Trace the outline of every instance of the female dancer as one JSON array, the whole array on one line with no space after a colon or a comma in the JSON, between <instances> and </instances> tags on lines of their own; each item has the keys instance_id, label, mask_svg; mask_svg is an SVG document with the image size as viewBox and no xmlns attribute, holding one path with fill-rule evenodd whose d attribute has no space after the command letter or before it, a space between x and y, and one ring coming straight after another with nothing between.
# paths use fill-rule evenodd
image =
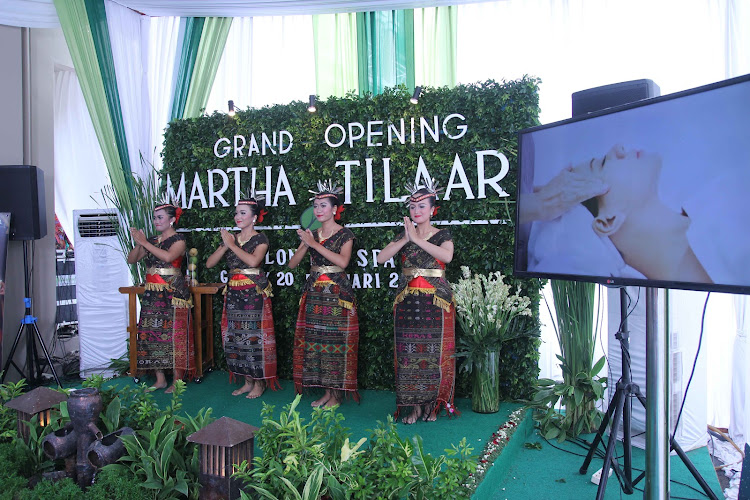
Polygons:
<instances>
[{"instance_id":1,"label":"female dancer","mask_svg":"<svg viewBox=\"0 0 750 500\"><path fill-rule=\"evenodd\" d=\"M165 370L173 370L174 380L192 376L195 368L193 337L190 321L191 296L182 268L186 247L185 237L175 231L175 227L183 209L170 203L164 203L154 208L153 225L160 235L147 238L142 230L129 228L136 245L128 254L127 261L132 265L145 257L147 266L146 289L141 299L141 310L138 328L137 351L138 371L156 370L156 381L152 389L167 388ZM170 393L174 391L174 382L165 392Z\"/></svg>"},{"instance_id":2,"label":"female dancer","mask_svg":"<svg viewBox=\"0 0 750 500\"><path fill-rule=\"evenodd\" d=\"M296 393L301 393L304 387L318 387L326 389L323 396L311 403L313 407L322 406L330 407L341 403L346 392L350 393L358 402L357 383L357 362L359 327L353 291L345 271L351 257L354 234L336 222L343 210L338 195L342 190L330 181L325 183L318 181L318 191L311 191L315 217L323 224L316 232L297 230L301 243L289 263L290 268L295 268L309 251L311 263L310 275L304 286L296 326L293 357L293 375Z\"/></svg>"},{"instance_id":3,"label":"female dancer","mask_svg":"<svg viewBox=\"0 0 750 500\"><path fill-rule=\"evenodd\" d=\"M437 187L434 180L425 187L418 186L406 187L411 194L407 201L411 218L404 217L405 230L379 253L377 260L380 265L399 253L402 267L397 294L394 304L395 358L397 417L403 407L411 410L401 421L412 425L419 417L426 421L434 421L443 405L452 415L455 378L455 335L454 331L455 311L451 287L445 278L445 265L451 262L454 250L452 238L448 230L432 227L431 218L436 212Z\"/></svg>"},{"instance_id":4,"label":"female dancer","mask_svg":"<svg viewBox=\"0 0 750 500\"><path fill-rule=\"evenodd\" d=\"M235 396L245 393L250 400L261 396L268 385L274 390L278 387L276 346L271 305L272 288L261 266L269 247L267 237L254 229L255 222L261 222L265 211L260 210L259 199L250 196L240 200L235 210L235 222L241 231L236 235L221 229L222 243L207 260L206 267L212 269L225 255L230 271L222 319L222 339L227 363L230 373L244 376L244 385L231 393Z\"/></svg>"}]
</instances>

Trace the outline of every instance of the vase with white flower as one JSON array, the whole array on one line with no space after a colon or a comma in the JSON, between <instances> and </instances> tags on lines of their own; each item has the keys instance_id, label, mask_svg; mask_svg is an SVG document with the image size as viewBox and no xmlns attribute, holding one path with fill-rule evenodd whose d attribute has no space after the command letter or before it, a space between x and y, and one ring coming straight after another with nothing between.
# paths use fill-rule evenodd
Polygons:
<instances>
[{"instance_id":1,"label":"vase with white flower","mask_svg":"<svg viewBox=\"0 0 750 500\"><path fill-rule=\"evenodd\" d=\"M458 339L457 358L462 358L460 369L472 374L472 410L481 413L492 413L498 411L500 382L499 371L499 357L504 343L513 339L538 335L534 330L528 328L528 322L519 321L522 316L531 316L530 298L521 294L520 284L514 291L511 285L504 281L505 277L501 272L493 272L488 275L472 274L468 267L462 266L462 277L452 286L456 304L457 316L462 332Z\"/></svg>"}]
</instances>

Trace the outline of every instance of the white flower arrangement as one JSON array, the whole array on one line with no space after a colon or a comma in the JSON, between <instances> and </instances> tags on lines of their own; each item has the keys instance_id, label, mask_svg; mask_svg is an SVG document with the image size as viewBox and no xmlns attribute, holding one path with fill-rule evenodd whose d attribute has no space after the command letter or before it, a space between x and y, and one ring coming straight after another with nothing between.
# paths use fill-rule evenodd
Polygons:
<instances>
[{"instance_id":1,"label":"white flower arrangement","mask_svg":"<svg viewBox=\"0 0 750 500\"><path fill-rule=\"evenodd\" d=\"M513 293L511 286L504 281L505 276L500 272L494 272L487 275L472 274L468 267L462 266L462 277L452 287L454 294L458 319L463 331L460 341L463 352L457 353L457 356L466 356L461 368L472 372L475 363L480 362L479 357L488 351L499 350L504 342L518 337L533 335L528 331L515 331L511 328L514 319L520 316L531 316L530 298L521 294L521 288L519 284Z\"/></svg>"}]
</instances>

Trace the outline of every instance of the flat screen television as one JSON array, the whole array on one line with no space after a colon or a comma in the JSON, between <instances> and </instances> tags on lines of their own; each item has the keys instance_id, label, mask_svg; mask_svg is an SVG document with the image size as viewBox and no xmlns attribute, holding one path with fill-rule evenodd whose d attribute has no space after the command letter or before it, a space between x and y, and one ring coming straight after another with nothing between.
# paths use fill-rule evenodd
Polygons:
<instances>
[{"instance_id":1,"label":"flat screen television","mask_svg":"<svg viewBox=\"0 0 750 500\"><path fill-rule=\"evenodd\" d=\"M689 90L603 110L583 116L520 131L514 276L590 281L611 285L630 285L739 293L750 293L750 74Z\"/></svg>"}]
</instances>

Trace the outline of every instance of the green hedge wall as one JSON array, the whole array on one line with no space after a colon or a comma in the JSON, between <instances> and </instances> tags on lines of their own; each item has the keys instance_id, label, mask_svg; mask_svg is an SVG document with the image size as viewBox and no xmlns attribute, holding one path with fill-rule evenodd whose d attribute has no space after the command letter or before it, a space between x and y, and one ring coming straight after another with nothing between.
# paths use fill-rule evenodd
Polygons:
<instances>
[{"instance_id":1,"label":"green hedge wall","mask_svg":"<svg viewBox=\"0 0 750 500\"><path fill-rule=\"evenodd\" d=\"M301 213L310 206L308 190L315 187L317 180L332 178L341 185L344 180L343 167L335 165L338 160L360 160L361 166L352 168L351 181L352 204L347 206L340 223L347 225L374 222L396 222L408 215L403 203L384 203L383 158L390 158L391 197L405 196L404 184L414 182L420 156L430 173L443 187L448 184L455 157L459 156L475 197L477 193L477 151L496 150L506 155L511 169L499 183L510 196L502 199L489 187L486 200L469 200L462 189L454 189L449 200L438 200L439 212L435 220L451 221L502 219L501 224L448 226L454 237L455 255L447 274L449 281L457 280L462 264L481 274L497 270L510 275L512 270L516 180L517 130L538 124L538 79L526 77L520 80L500 83L492 81L449 88L426 88L416 106L409 103L410 92L404 87L391 88L376 96L333 98L318 103L318 112L309 113L304 102L239 111L234 118L222 113L171 122L165 135L163 176L169 175L174 191L183 172L186 182L185 206L191 197L195 172L208 198L208 170L238 167L257 168L256 190L265 189L264 167L272 166L274 187L282 164L297 203L291 206L284 196L277 205L267 207L269 214L261 226L288 226L299 224ZM355 249L348 271L353 275L380 274L381 288L356 288L360 326L359 384L362 388L393 389L393 340L392 305L395 290L389 287L389 275L398 269L375 267L371 250L383 248L397 233L400 227L354 227ZM272 264L265 266L274 287L273 306L279 357L279 373L282 378L291 379L292 342L301 286L310 267L306 262L293 271L275 261L277 249L296 249L299 241L293 228L281 229L261 229L269 238ZM398 123L402 119L439 116L439 122L452 113L463 114L468 130L460 140L450 140L442 132L437 143L428 135L424 145L419 142L387 145L387 136L379 136L382 146L368 146L366 138L334 149L324 142L326 128L331 124L366 123L372 120ZM211 228L234 226L234 175L231 170L225 197L230 206L203 209L196 200L179 221L182 229L193 229L187 244L199 250L201 264L220 242L220 234ZM537 377L538 339L531 339L508 346L501 365L505 375L504 398L528 397ZM284 154L257 154L219 158L213 153L216 140L241 135L249 139L254 135L260 144L263 131L271 138L274 131L287 130L293 138L292 148ZM372 158L374 202L366 203L365 158ZM517 280L538 309L540 284L538 280ZM198 279L202 282L219 282L222 265L210 270L199 264ZM486 161L486 179L500 172L499 159ZM358 266L356 251L367 250L369 259L365 267ZM242 173L241 191L250 191L251 173ZM466 394L469 386L465 374L458 379L459 394ZM292 286L277 286L279 278L295 278ZM220 316L221 300L215 300L216 332ZM215 176L212 183L220 190L222 180ZM455 129L447 128L447 135L455 135ZM341 136L332 134L332 142Z\"/></svg>"}]
</instances>

